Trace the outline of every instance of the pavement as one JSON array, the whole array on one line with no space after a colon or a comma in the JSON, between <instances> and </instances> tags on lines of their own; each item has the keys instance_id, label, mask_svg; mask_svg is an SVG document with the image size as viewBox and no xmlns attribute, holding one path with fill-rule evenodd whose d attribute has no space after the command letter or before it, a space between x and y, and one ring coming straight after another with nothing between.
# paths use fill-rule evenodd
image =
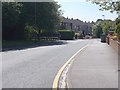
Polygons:
<instances>
[{"instance_id":1,"label":"pavement","mask_svg":"<svg viewBox=\"0 0 120 90\"><path fill-rule=\"evenodd\" d=\"M67 82L68 88L118 88L118 55L116 51L111 47L105 43L101 43L100 40L94 40L93 42L89 44L87 48L82 52L80 53L76 56L74 61L69 69L68 73L67 74Z\"/></svg>"}]
</instances>

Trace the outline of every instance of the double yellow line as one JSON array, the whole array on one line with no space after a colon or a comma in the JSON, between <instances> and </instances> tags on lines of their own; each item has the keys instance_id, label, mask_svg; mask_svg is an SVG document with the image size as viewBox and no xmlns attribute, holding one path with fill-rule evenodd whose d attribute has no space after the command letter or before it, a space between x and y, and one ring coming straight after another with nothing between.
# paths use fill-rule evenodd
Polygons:
<instances>
[{"instance_id":1,"label":"double yellow line","mask_svg":"<svg viewBox=\"0 0 120 90\"><path fill-rule=\"evenodd\" d=\"M61 68L58 72L54 79L52 89L54 90L58 88L58 85L60 77L62 73L66 67L72 60L78 53L82 51L87 47L89 46L87 45L85 46L80 49L67 61Z\"/></svg>"}]
</instances>

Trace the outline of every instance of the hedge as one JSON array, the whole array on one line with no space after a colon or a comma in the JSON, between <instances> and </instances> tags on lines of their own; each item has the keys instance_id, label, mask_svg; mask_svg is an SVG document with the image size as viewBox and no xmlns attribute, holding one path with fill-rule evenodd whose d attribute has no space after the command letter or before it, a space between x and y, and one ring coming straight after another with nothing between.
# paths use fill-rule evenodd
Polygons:
<instances>
[{"instance_id":1,"label":"hedge","mask_svg":"<svg viewBox=\"0 0 120 90\"><path fill-rule=\"evenodd\" d=\"M75 39L75 32L71 30L58 30L58 31L60 34L60 39L63 40L71 40Z\"/></svg>"}]
</instances>

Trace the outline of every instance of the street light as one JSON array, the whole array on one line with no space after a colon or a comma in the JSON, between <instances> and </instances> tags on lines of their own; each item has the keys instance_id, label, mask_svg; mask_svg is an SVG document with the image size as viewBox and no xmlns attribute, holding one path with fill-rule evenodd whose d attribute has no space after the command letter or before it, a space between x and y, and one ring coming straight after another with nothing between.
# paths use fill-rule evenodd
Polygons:
<instances>
[{"instance_id":1,"label":"street light","mask_svg":"<svg viewBox=\"0 0 120 90\"><path fill-rule=\"evenodd\" d=\"M103 20L105 20L105 15L101 15L103 16Z\"/></svg>"}]
</instances>

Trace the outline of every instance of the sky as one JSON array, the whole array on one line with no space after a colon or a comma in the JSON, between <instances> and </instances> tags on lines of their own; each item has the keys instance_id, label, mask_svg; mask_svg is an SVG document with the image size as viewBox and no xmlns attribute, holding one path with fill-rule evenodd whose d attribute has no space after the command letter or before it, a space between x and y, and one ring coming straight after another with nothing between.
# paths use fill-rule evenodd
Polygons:
<instances>
[{"instance_id":1,"label":"sky","mask_svg":"<svg viewBox=\"0 0 120 90\"><path fill-rule=\"evenodd\" d=\"M107 19L116 20L114 19L118 16L117 15L114 11L114 13L110 13L109 11L102 11L98 10L101 8L97 5L95 4L90 3L92 2L87 2L84 0L65 0L67 1L63 0L58 0L58 2L61 6L61 8L63 12L63 16L66 17L70 18L79 19L83 21L88 21L86 22L91 21L89 22L94 21L96 21L98 19L105 19L103 18ZM104 14L104 18L103 16Z\"/></svg>"}]
</instances>

